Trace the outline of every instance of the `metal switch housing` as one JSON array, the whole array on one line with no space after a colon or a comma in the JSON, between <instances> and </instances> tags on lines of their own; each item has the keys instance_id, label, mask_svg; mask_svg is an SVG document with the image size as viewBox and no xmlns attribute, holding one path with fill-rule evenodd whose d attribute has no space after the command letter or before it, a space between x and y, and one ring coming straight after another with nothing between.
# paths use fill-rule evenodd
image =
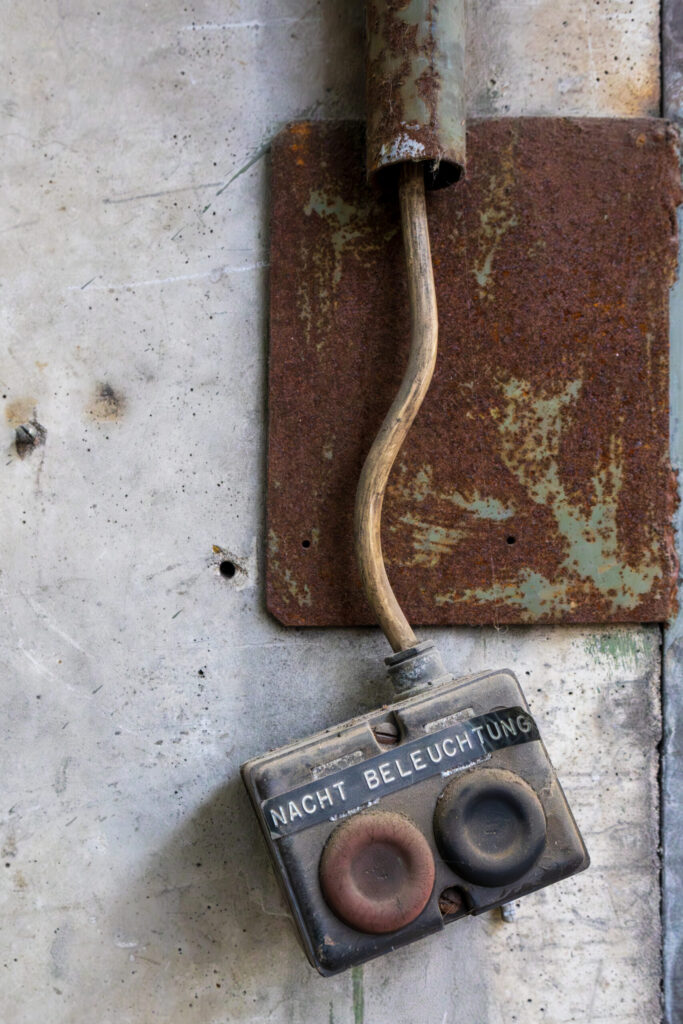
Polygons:
<instances>
[{"instance_id":1,"label":"metal switch housing","mask_svg":"<svg viewBox=\"0 0 683 1024\"><path fill-rule=\"evenodd\" d=\"M435 932L456 919L502 905L588 867L589 857L515 674L504 669L448 682L247 762L241 770L308 959L322 975L332 975Z\"/></svg>"}]
</instances>

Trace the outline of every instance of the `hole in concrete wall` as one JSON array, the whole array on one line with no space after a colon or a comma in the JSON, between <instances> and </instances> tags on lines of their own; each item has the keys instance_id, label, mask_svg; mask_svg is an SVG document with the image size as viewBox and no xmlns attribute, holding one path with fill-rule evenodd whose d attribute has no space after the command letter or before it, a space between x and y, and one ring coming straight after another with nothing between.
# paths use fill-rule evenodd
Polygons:
<instances>
[{"instance_id":1,"label":"hole in concrete wall","mask_svg":"<svg viewBox=\"0 0 683 1024\"><path fill-rule=\"evenodd\" d=\"M219 571L222 576L228 579L230 579L234 577L236 573L236 567L234 562L227 560L223 560L219 566Z\"/></svg>"},{"instance_id":2,"label":"hole in concrete wall","mask_svg":"<svg viewBox=\"0 0 683 1024\"><path fill-rule=\"evenodd\" d=\"M125 410L126 400L122 393L116 389L109 382L100 382L96 386L94 395L87 409L88 415L95 420L104 421L115 421L121 418Z\"/></svg>"}]
</instances>

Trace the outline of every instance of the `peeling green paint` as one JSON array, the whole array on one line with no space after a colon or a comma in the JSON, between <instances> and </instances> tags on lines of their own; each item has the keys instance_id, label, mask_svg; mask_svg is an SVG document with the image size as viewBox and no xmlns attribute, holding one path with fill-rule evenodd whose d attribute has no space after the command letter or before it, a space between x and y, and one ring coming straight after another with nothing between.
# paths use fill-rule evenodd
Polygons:
<instances>
[{"instance_id":1,"label":"peeling green paint","mask_svg":"<svg viewBox=\"0 0 683 1024\"><path fill-rule=\"evenodd\" d=\"M316 216L324 219L330 225L329 244L317 244L312 253L312 264L308 273L302 275L297 290L298 302L306 343L310 347L312 330L316 330L319 336L315 347L318 352L324 348L327 333L326 320L334 315L337 307L337 292L341 279L345 252L352 242L355 257L367 258L375 264L377 249L385 246L400 230L397 223L382 231L377 229L378 204L371 198L357 204L347 202L339 195L327 195L324 190L312 189L303 211L307 217ZM313 319L313 309L318 313L317 323Z\"/></svg>"},{"instance_id":2,"label":"peeling green paint","mask_svg":"<svg viewBox=\"0 0 683 1024\"><path fill-rule=\"evenodd\" d=\"M347 226L354 218L359 216L359 210L351 204L345 202L341 197L337 196L330 200L322 191L312 190L307 204L304 208L304 213L308 216L315 212L322 216L333 216L341 226Z\"/></svg>"},{"instance_id":3,"label":"peeling green paint","mask_svg":"<svg viewBox=\"0 0 683 1024\"><path fill-rule=\"evenodd\" d=\"M424 500L427 496L435 494L432 484L433 471L431 465L426 465L416 473L409 485L403 485L401 489L404 496L411 498L416 501L420 502ZM401 464L401 472L405 474L405 466Z\"/></svg>"},{"instance_id":4,"label":"peeling green paint","mask_svg":"<svg viewBox=\"0 0 683 1024\"><path fill-rule=\"evenodd\" d=\"M584 644L588 653L595 660L606 662L612 661L618 666L627 668L634 667L638 664L642 655L646 653L645 648L651 641L649 636L642 635L642 631L613 630L597 633L587 638Z\"/></svg>"},{"instance_id":5,"label":"peeling green paint","mask_svg":"<svg viewBox=\"0 0 683 1024\"><path fill-rule=\"evenodd\" d=\"M413 528L412 535L412 545L415 551L414 559L408 564L429 567L435 567L443 554L448 554L467 534L466 530L447 527L417 519L409 513L401 517L401 522Z\"/></svg>"},{"instance_id":6,"label":"peeling green paint","mask_svg":"<svg viewBox=\"0 0 683 1024\"><path fill-rule=\"evenodd\" d=\"M515 509L504 505L500 500L493 497L482 497L478 491L474 490L471 497L467 498L458 492L441 492L441 497L465 511L472 513L476 518L495 521L505 521L515 516Z\"/></svg>"},{"instance_id":7,"label":"peeling green paint","mask_svg":"<svg viewBox=\"0 0 683 1024\"><path fill-rule=\"evenodd\" d=\"M451 503L463 511L470 513L477 519L496 521L505 521L513 517L516 513L514 506L505 504L497 498L490 496L484 496L475 488L468 495L458 491L447 491L438 489L433 482L433 469L431 465L425 465L410 480L392 485L399 489L403 497L419 503L430 497ZM405 464L399 468L401 473L405 477Z\"/></svg>"},{"instance_id":8,"label":"peeling green paint","mask_svg":"<svg viewBox=\"0 0 683 1024\"><path fill-rule=\"evenodd\" d=\"M512 190L515 182L513 154L514 140L507 147L501 159L501 175L492 176L489 181L489 205L479 213L481 231L478 236L480 249L473 266L473 272L479 288L479 298L493 300L492 277L494 259L506 233L520 222L516 214L511 212L512 200Z\"/></svg>"},{"instance_id":9,"label":"peeling green paint","mask_svg":"<svg viewBox=\"0 0 683 1024\"><path fill-rule=\"evenodd\" d=\"M623 482L623 456L620 438L612 434L606 465L597 470L591 481L594 498L589 511L572 504L560 476L558 458L561 439L572 403L578 399L582 385L581 380L570 381L561 391L544 395L535 394L531 382L511 379L500 384L503 408L490 410L501 438L501 455L505 465L527 492L533 502L552 510L560 535L565 539L567 553L559 567L556 582L524 568L511 583L436 595L435 604L459 603L474 599L480 602L500 601L525 609L530 617L573 610L582 591L595 588L610 602L613 610L634 608L661 574L654 549L636 565L629 565L620 557L617 530L618 498Z\"/></svg>"},{"instance_id":10,"label":"peeling green paint","mask_svg":"<svg viewBox=\"0 0 683 1024\"><path fill-rule=\"evenodd\" d=\"M572 610L572 602L568 593L568 585L564 582L559 585L553 583L540 573L523 569L513 583L503 584L495 583L486 588L467 588L461 591L435 595L435 604L440 605L458 603L472 600L482 602L500 602L524 609L534 619L548 614L551 609L556 612Z\"/></svg>"},{"instance_id":11,"label":"peeling green paint","mask_svg":"<svg viewBox=\"0 0 683 1024\"><path fill-rule=\"evenodd\" d=\"M354 1024L364 1024L365 1005L364 994L363 966L357 966L352 968L352 991L354 1019Z\"/></svg>"},{"instance_id":12,"label":"peeling green paint","mask_svg":"<svg viewBox=\"0 0 683 1024\"><path fill-rule=\"evenodd\" d=\"M304 210L305 216L310 216L314 213L322 217L331 219L337 226L331 236L331 243L334 255L334 264L332 276L332 286L336 287L341 280L342 258L344 250L349 243L362 236L368 229L367 222L374 210L373 204L355 206L344 201L340 196L328 197L321 191L312 190Z\"/></svg>"},{"instance_id":13,"label":"peeling green paint","mask_svg":"<svg viewBox=\"0 0 683 1024\"><path fill-rule=\"evenodd\" d=\"M290 569L283 570L280 561L275 556L280 552L280 544L278 536L271 528L268 533L267 543L268 549L268 555L273 574L278 579L278 583L284 583L284 587L288 593L300 606L311 606L312 600L309 586L305 583L302 588ZM317 545L319 538L319 531L316 527L310 531L312 545ZM282 587L279 587L283 599L287 605L290 599L283 592Z\"/></svg>"},{"instance_id":14,"label":"peeling green paint","mask_svg":"<svg viewBox=\"0 0 683 1024\"><path fill-rule=\"evenodd\" d=\"M590 581L602 594L609 595L613 609L635 607L639 597L650 590L655 579L662 575L654 557L645 559L637 566L627 565L619 556L617 529L618 497L623 481L623 458L620 438L612 434L607 465L592 477L594 501L588 513L571 503L559 473L558 456L566 412L579 395L582 385L580 380L571 381L560 391L545 397L534 395L530 382L511 379L501 387L506 403L506 411L498 426L502 441L501 452L504 463L526 490L534 502L550 508L554 514L559 532L567 541L568 551L559 574ZM563 579L559 588L561 595Z\"/></svg>"},{"instance_id":15,"label":"peeling green paint","mask_svg":"<svg viewBox=\"0 0 683 1024\"><path fill-rule=\"evenodd\" d=\"M428 12L424 0L410 0L405 6L394 13L394 18L407 26L417 27L414 46L409 50L401 50L390 56L386 44L386 37L378 33L370 35L370 58L374 59L381 54L388 71L393 72L398 86L403 119L409 127L413 122L422 123L429 122L431 113L429 107L417 88L420 77L429 67L430 61L421 52L430 42L429 36L434 19L427 16ZM410 73L400 75L408 55L411 59L413 66Z\"/></svg>"},{"instance_id":16,"label":"peeling green paint","mask_svg":"<svg viewBox=\"0 0 683 1024\"><path fill-rule=\"evenodd\" d=\"M296 600L300 607L307 606L311 606L312 602L310 589L308 584L304 584L302 588L289 569L287 569L281 574L285 584L291 596Z\"/></svg>"}]
</instances>

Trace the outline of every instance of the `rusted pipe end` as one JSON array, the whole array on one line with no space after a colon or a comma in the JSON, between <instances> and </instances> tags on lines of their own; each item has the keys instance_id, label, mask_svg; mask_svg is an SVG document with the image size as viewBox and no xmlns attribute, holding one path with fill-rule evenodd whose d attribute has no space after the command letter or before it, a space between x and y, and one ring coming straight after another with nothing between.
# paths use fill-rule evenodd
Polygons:
<instances>
[{"instance_id":1,"label":"rusted pipe end","mask_svg":"<svg viewBox=\"0 0 683 1024\"><path fill-rule=\"evenodd\" d=\"M391 176L399 164L406 162L424 163L426 187L439 189L457 182L465 170L464 42L465 38L464 0L451 0L447 3L428 0L367 0L366 15L367 39L366 64L367 135L367 173L370 180Z\"/></svg>"}]
</instances>

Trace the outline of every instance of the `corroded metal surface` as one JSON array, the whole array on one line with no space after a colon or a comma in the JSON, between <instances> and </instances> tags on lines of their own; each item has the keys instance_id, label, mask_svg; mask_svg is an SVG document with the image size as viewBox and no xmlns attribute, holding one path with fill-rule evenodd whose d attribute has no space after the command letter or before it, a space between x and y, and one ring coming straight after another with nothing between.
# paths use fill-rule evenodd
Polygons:
<instances>
[{"instance_id":1,"label":"corroded metal surface","mask_svg":"<svg viewBox=\"0 0 683 1024\"><path fill-rule=\"evenodd\" d=\"M369 176L405 161L429 161L432 171L427 180L438 189L458 180L465 163L464 45L465 31L464 0L451 0L447 3L428 0L367 0L367 54L366 63L367 123L367 166Z\"/></svg>"},{"instance_id":2,"label":"corroded metal surface","mask_svg":"<svg viewBox=\"0 0 683 1024\"><path fill-rule=\"evenodd\" d=\"M440 311L440 354L432 388L393 470L385 505L383 541L390 580L414 624L621 621L658 621L670 615L677 569L671 531L674 491L668 457L668 288L675 274L678 168L674 131L661 121L513 119L474 123L468 132L468 180L430 197L430 225ZM347 625L371 622L353 561L352 504L360 467L400 381L408 345L407 305L397 208L365 185L361 125L306 123L292 126L278 138L273 150L273 180L267 598L270 611L288 625Z\"/></svg>"}]
</instances>

